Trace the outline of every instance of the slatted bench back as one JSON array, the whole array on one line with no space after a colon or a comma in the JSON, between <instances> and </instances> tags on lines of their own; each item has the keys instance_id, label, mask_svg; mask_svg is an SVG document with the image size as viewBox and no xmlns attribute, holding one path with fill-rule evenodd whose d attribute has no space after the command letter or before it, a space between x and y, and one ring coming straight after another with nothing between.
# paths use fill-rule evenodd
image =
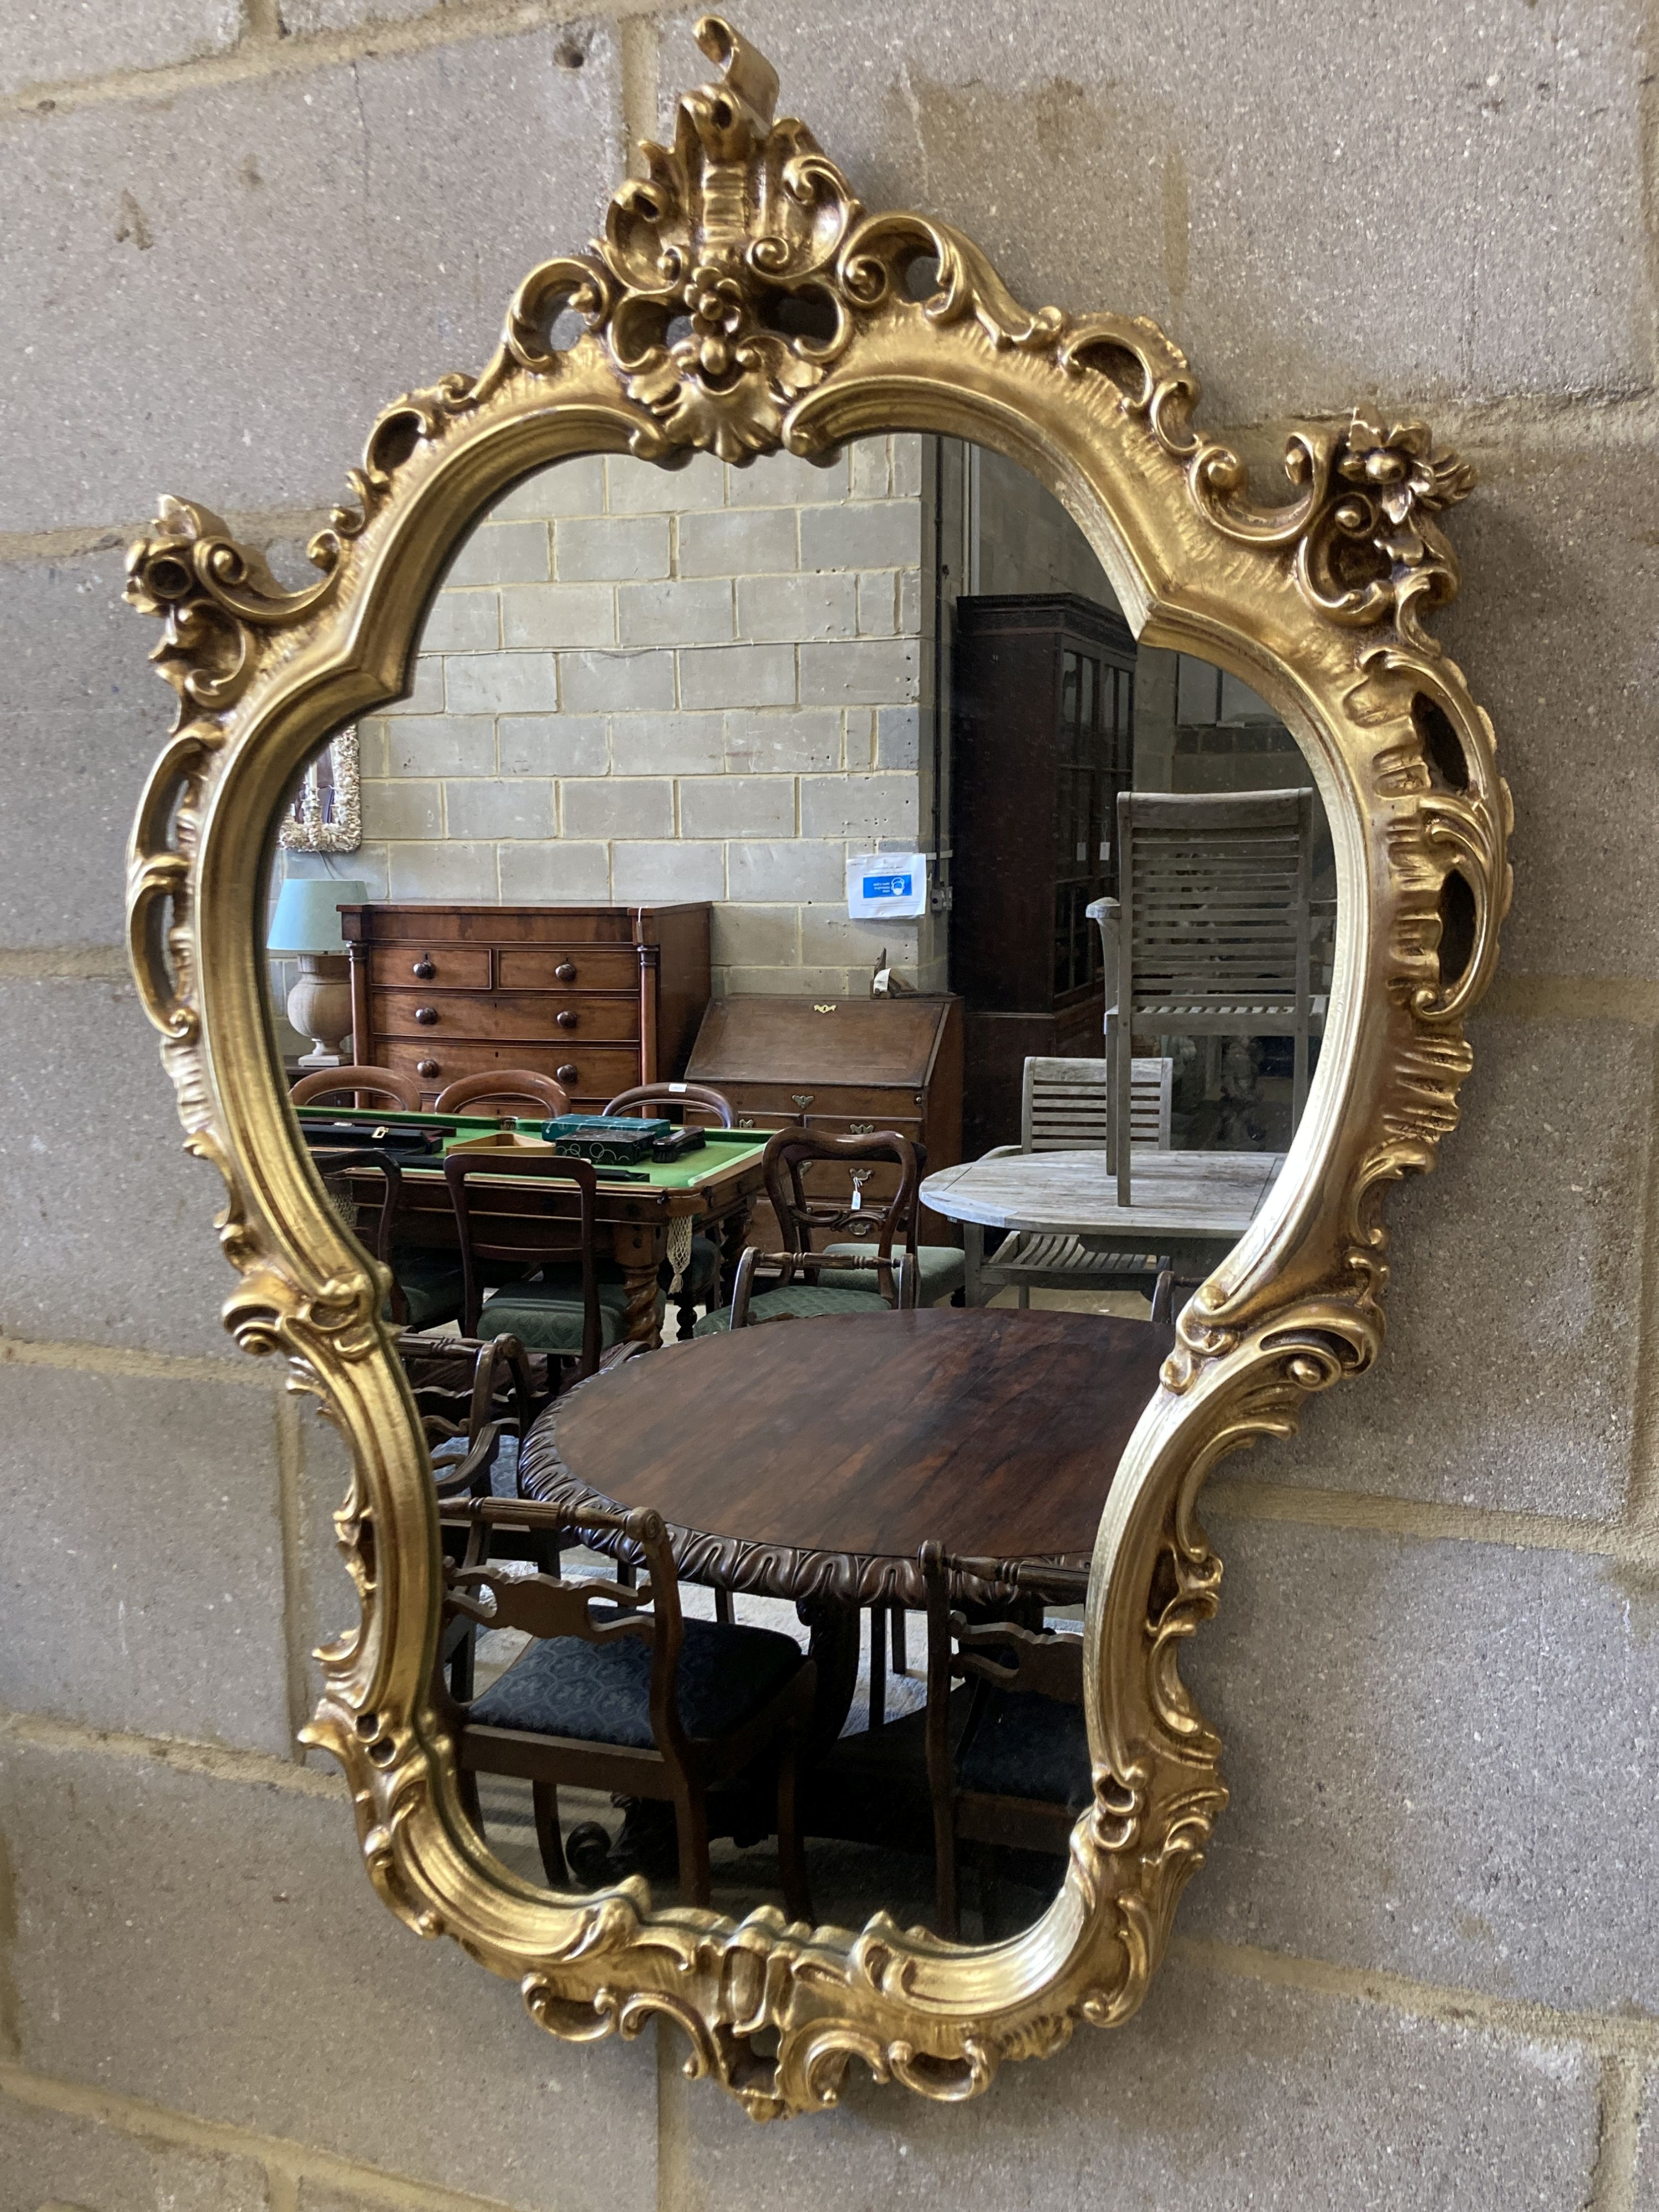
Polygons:
<instances>
[{"instance_id":1,"label":"slatted bench back","mask_svg":"<svg viewBox=\"0 0 1659 2212\"><path fill-rule=\"evenodd\" d=\"M1233 794L1124 792L1118 799L1121 933L1119 1007L1129 1009L1133 1026L1179 1032L1182 1028L1224 1026L1258 1035L1264 1018L1299 1025L1307 1019L1310 988L1310 864L1313 793L1308 788Z\"/></svg>"},{"instance_id":2,"label":"slatted bench back","mask_svg":"<svg viewBox=\"0 0 1659 2212\"><path fill-rule=\"evenodd\" d=\"M1034 1056L1024 1060L1021 1148L1030 1152L1105 1148L1108 1131L1108 1060ZM1168 1057L1139 1057L1132 1061L1131 1115L1132 1142L1136 1147L1170 1149L1173 1063Z\"/></svg>"}]
</instances>

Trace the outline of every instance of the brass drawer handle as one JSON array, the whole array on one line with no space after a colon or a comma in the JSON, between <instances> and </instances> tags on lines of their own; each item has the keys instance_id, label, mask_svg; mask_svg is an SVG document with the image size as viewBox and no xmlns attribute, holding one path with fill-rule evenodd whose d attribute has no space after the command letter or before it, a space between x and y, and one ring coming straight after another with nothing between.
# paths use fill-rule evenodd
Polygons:
<instances>
[{"instance_id":1,"label":"brass drawer handle","mask_svg":"<svg viewBox=\"0 0 1659 2212\"><path fill-rule=\"evenodd\" d=\"M848 1123L848 1131L850 1134L874 1133L876 1124L872 1121L855 1121Z\"/></svg>"},{"instance_id":2,"label":"brass drawer handle","mask_svg":"<svg viewBox=\"0 0 1659 2212\"><path fill-rule=\"evenodd\" d=\"M416 1023L424 1026L434 1025L439 1020L438 1010L429 1006L421 1006L415 1010L414 1018Z\"/></svg>"},{"instance_id":3,"label":"brass drawer handle","mask_svg":"<svg viewBox=\"0 0 1659 2212\"><path fill-rule=\"evenodd\" d=\"M416 1063L416 1073L424 1078L434 1078L441 1073L440 1063L429 1059L423 1059Z\"/></svg>"},{"instance_id":4,"label":"brass drawer handle","mask_svg":"<svg viewBox=\"0 0 1659 2212\"><path fill-rule=\"evenodd\" d=\"M556 1015L555 1020L557 1026L563 1030L571 1030L577 1026L578 1016L574 1011L566 1009L559 1011Z\"/></svg>"},{"instance_id":5,"label":"brass drawer handle","mask_svg":"<svg viewBox=\"0 0 1659 2212\"><path fill-rule=\"evenodd\" d=\"M815 1093L791 1093L792 1102L799 1109L804 1109L813 1103Z\"/></svg>"},{"instance_id":6,"label":"brass drawer handle","mask_svg":"<svg viewBox=\"0 0 1659 2212\"><path fill-rule=\"evenodd\" d=\"M428 957L422 956L413 963L411 972L417 980L432 980L436 975L436 966Z\"/></svg>"},{"instance_id":7,"label":"brass drawer handle","mask_svg":"<svg viewBox=\"0 0 1659 2212\"><path fill-rule=\"evenodd\" d=\"M577 970L574 964L567 960L560 963L556 968L554 972L556 979L567 984L574 982L577 976Z\"/></svg>"},{"instance_id":8,"label":"brass drawer handle","mask_svg":"<svg viewBox=\"0 0 1659 2212\"><path fill-rule=\"evenodd\" d=\"M566 1063L556 1068L556 1077L562 1085L569 1085L577 1081L580 1071L574 1064Z\"/></svg>"}]
</instances>

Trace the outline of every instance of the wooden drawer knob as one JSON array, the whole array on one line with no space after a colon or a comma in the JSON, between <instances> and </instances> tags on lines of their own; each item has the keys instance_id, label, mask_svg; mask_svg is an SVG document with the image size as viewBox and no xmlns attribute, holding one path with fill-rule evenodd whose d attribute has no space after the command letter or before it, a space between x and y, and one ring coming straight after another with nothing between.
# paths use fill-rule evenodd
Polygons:
<instances>
[{"instance_id":1,"label":"wooden drawer knob","mask_svg":"<svg viewBox=\"0 0 1659 2212\"><path fill-rule=\"evenodd\" d=\"M567 984L574 982L577 976L577 970L574 963L567 960L560 963L554 971L556 979Z\"/></svg>"},{"instance_id":2,"label":"wooden drawer knob","mask_svg":"<svg viewBox=\"0 0 1659 2212\"><path fill-rule=\"evenodd\" d=\"M569 1085L577 1081L579 1075L579 1070L575 1065L568 1063L556 1068L556 1078L562 1085Z\"/></svg>"},{"instance_id":3,"label":"wooden drawer knob","mask_svg":"<svg viewBox=\"0 0 1659 2212\"><path fill-rule=\"evenodd\" d=\"M441 1073L440 1063L429 1059L423 1059L416 1063L416 1073L424 1078L434 1078Z\"/></svg>"},{"instance_id":4,"label":"wooden drawer knob","mask_svg":"<svg viewBox=\"0 0 1659 2212\"><path fill-rule=\"evenodd\" d=\"M556 1023L562 1030L572 1030L577 1025L578 1017L574 1011L567 1009L557 1012L555 1018Z\"/></svg>"},{"instance_id":5,"label":"wooden drawer knob","mask_svg":"<svg viewBox=\"0 0 1659 2212\"><path fill-rule=\"evenodd\" d=\"M434 1025L438 1022L439 1017L437 1009L428 1006L419 1006L415 1011L414 1018L417 1024L425 1026Z\"/></svg>"},{"instance_id":6,"label":"wooden drawer knob","mask_svg":"<svg viewBox=\"0 0 1659 2212\"><path fill-rule=\"evenodd\" d=\"M420 980L430 980L435 976L436 971L434 963L428 957L423 956L413 963L411 971L415 977Z\"/></svg>"}]
</instances>

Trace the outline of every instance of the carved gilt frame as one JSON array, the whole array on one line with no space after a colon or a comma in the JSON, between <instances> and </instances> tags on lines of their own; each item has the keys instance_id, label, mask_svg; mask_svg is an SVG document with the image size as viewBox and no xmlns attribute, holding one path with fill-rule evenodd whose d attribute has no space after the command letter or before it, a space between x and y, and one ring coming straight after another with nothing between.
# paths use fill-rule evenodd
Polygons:
<instances>
[{"instance_id":1,"label":"carved gilt frame","mask_svg":"<svg viewBox=\"0 0 1659 2212\"><path fill-rule=\"evenodd\" d=\"M926 215L867 212L799 121L773 119L776 76L723 22L706 18L696 35L720 74L680 100L674 149L642 148L647 174L617 191L591 253L549 261L521 285L489 365L401 398L375 422L344 504L310 548L317 579L290 592L205 508L170 500L130 557L129 599L164 625L154 657L179 694L179 716L139 808L130 854L131 957L196 1151L228 1186L221 1242L240 1277L224 1316L243 1347L282 1354L350 1440L356 1471L337 1526L362 1601L358 1625L321 1652L327 1685L306 1739L334 1753L349 1775L367 1871L398 1916L516 1982L537 2021L578 2041L669 2018L690 2037L689 2072L713 2075L761 2119L834 2104L851 2061L937 2100L982 2091L1003 2060L1054 2051L1080 2019L1107 2027L1133 2013L1164 1950L1176 1902L1225 1801L1218 1741L1178 1675L1181 1646L1216 1609L1221 1568L1196 1515L1200 1486L1224 1454L1294 1429L1304 1397L1366 1368L1382 1341L1388 1188L1431 1166L1471 1061L1462 1021L1491 978L1507 897L1510 809L1487 719L1421 623L1458 585L1440 518L1473 477L1421 425L1356 413L1291 434L1279 504L1257 500L1239 458L1191 427L1199 386L1182 354L1147 319L1022 307L972 243ZM1086 1625L1095 1801L1076 1826L1064 1889L1036 1926L994 1947L957 1947L878 1916L859 1934L651 1905L642 1882L561 1898L511 1875L468 1826L429 1690L441 1598L436 1514L421 1431L379 1315L382 1276L331 1212L295 1136L267 1011L259 927L276 819L304 759L332 731L404 692L425 609L465 530L514 480L565 456L617 452L672 465L701 447L735 462L896 428L981 441L1028 466L1089 534L1132 626L1148 643L1201 653L1254 685L1299 737L1334 836L1341 915L1322 1066L1275 1199L1182 1317L1178 1344L1121 1462L1098 1535ZM1441 973L1444 922L1461 944L1457 974ZM553 325L572 310L582 328L562 347ZM911 266L937 264L923 297Z\"/></svg>"}]
</instances>

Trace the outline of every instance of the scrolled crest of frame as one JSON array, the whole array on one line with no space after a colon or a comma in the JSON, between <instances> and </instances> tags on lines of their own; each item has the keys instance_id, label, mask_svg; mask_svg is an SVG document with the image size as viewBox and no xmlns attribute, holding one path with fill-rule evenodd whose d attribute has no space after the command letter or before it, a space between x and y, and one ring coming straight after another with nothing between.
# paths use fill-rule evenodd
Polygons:
<instances>
[{"instance_id":1,"label":"scrolled crest of frame","mask_svg":"<svg viewBox=\"0 0 1659 2212\"><path fill-rule=\"evenodd\" d=\"M1203 1480L1228 1452L1292 1431L1306 1395L1363 1370L1382 1342L1388 1188L1431 1166L1471 1061L1461 1024L1490 980L1509 895L1509 806L1488 720L1423 623L1459 585L1443 515L1471 489L1471 471L1419 422L1364 411L1294 429L1277 493L1258 494L1239 455L1194 428L1200 386L1182 352L1145 318L1022 307L975 245L929 215L866 211L803 123L775 118L777 76L726 23L706 17L696 34L720 74L679 100L673 147L645 146L589 253L549 261L520 286L491 361L398 399L373 425L345 501L309 549L314 579L292 590L207 507L170 498L130 556L127 598L163 626L152 657L179 696L179 720L141 804L128 858L131 958L196 1149L220 1170L230 1192L222 1238L243 1279L226 1316L248 1349L282 1353L352 1442L356 1473L337 1525L362 1600L360 1623L322 1653L328 1686L309 1734L346 1766L368 1872L398 1915L518 1983L532 2014L556 2034L584 2040L668 2019L689 2037L690 2061L763 2119L833 2104L851 2063L936 2100L975 2095L1006 2059L1054 2050L1080 2021L1112 2026L1139 2005L1224 1800L1218 1741L1180 1679L1179 1653L1219 1602L1221 1569L1196 1513ZM1118 1470L1097 1551L1088 1622L1094 1801L1075 1828L1066 1885L1044 1918L1014 1942L977 1954L877 1916L860 1934L653 1908L639 1882L580 1898L534 1891L501 1868L465 1822L427 1672L438 1605L430 1475L398 1365L377 1320L383 1286L300 1156L270 1052L258 974L260 858L306 759L339 727L399 694L428 597L472 520L528 471L580 453L624 452L671 465L700 449L742 465L781 449L811 457L881 427L980 439L1023 460L1085 527L1145 641L1197 649L1269 692L1297 728L1330 810L1341 814L1338 968L1318 1084L1277 1200L1186 1309L1176 1348Z\"/></svg>"}]
</instances>

